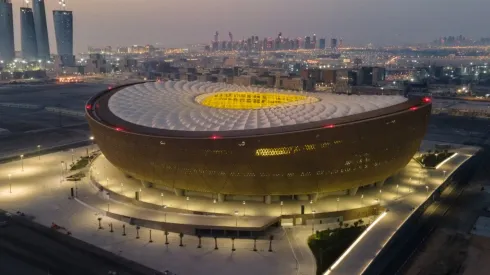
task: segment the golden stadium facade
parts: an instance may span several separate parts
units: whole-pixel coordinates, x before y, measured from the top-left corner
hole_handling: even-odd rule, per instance
[[[419,147],[427,127],[431,109],[430,98],[407,99],[401,96],[361,95],[339,95],[323,93],[302,93],[271,89],[202,82],[169,81],[141,83],[114,88],[96,95],[87,103],[86,112],[90,127],[100,149],[108,160],[127,175],[162,188],[172,189],[181,194],[195,193],[218,194],[232,197],[247,196],[282,196],[319,194],[349,190],[355,192],[359,187],[382,181],[406,166]]]

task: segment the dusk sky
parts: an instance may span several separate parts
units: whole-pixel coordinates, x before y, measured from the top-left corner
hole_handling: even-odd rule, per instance
[[[371,43],[378,45],[413,42],[426,42],[445,35],[463,35],[474,38],[490,35],[488,27],[490,23],[490,0],[485,0],[67,0],[67,8],[74,11],[75,52],[85,51],[88,45],[99,47],[108,45],[115,46],[138,44],[159,44],[168,47],[210,41],[215,31],[220,31],[220,38],[228,39],[228,31],[232,31],[236,40],[255,34],[259,36],[275,36],[281,31],[285,37],[297,37],[315,33],[320,37],[342,37],[346,44],[356,45]],[[55,52],[52,10],[59,8],[57,0],[46,0],[51,51]],[[24,0],[13,0],[16,30],[16,47],[20,49],[19,8]]]

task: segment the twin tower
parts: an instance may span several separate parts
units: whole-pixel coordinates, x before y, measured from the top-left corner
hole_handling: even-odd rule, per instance
[[[45,0],[32,0],[32,8],[24,7],[20,8],[21,40],[22,58],[27,61],[31,61],[40,60],[44,61],[50,59],[50,52],[45,3]],[[74,60],[73,55],[73,15],[72,11],[62,10],[54,10],[53,14],[57,51],[62,60]],[[15,57],[14,37],[12,11],[12,5],[11,0],[0,0],[0,38],[0,59],[7,63],[12,61]]]

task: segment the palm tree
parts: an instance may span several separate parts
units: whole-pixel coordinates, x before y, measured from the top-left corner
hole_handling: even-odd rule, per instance
[[[200,235],[197,236],[199,241],[197,248],[201,248],[202,247],[201,244],[201,240],[202,236]]]
[[[164,233],[165,235],[165,241],[166,239],[165,244],[168,245],[169,244],[168,239],[168,237],[169,233],[166,229]]]
[[[182,242],[184,234],[183,233],[179,233],[180,241],[180,242],[179,246],[182,247],[183,247],[183,243]]]
[[[213,249],[218,250],[217,241],[217,236],[212,237],[214,238],[215,244],[215,248]]]
[[[274,238],[273,234],[272,236],[271,234],[269,237],[270,244],[269,242],[269,250],[267,251],[272,252],[273,251],[272,248],[272,241]]]

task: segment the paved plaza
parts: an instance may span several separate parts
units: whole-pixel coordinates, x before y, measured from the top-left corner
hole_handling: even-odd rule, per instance
[[[149,242],[150,229],[142,228],[139,232],[140,238],[136,240],[136,227],[125,223],[127,236],[122,236],[122,222],[108,218],[104,213],[108,210],[130,216],[144,217],[148,219],[165,219],[169,222],[183,222],[187,219],[196,219],[196,215],[189,214],[184,210],[212,212],[230,216],[231,220],[224,221],[233,225],[252,222],[254,218],[265,219],[283,214],[291,214],[299,211],[299,205],[289,201],[282,206],[277,202],[265,207],[264,203],[252,202],[230,202],[215,204],[210,200],[170,196],[164,193],[163,200],[159,190],[149,188],[142,190],[142,200],[156,204],[169,205],[168,213],[119,203],[107,198],[86,180],[76,184],[62,179],[67,175],[60,162],[71,163],[72,151],[60,152],[11,162],[0,165],[0,208],[13,212],[20,211],[33,216],[38,223],[48,226],[53,222],[68,228],[75,237],[160,271],[169,270],[178,274],[286,274],[315,274],[315,261],[305,241],[311,233],[311,225],[277,228],[270,232],[274,237],[272,244],[273,252],[268,252],[269,242],[266,236],[257,241],[257,252],[253,252],[253,239],[235,239],[236,251],[232,252],[232,242],[230,238],[218,238],[218,250],[214,250],[214,238],[202,238],[202,248],[197,248],[198,241],[197,237],[185,235],[183,239],[184,247],[179,247],[179,235],[172,231],[168,237],[170,245],[165,245],[165,236],[161,230],[152,230],[152,243]],[[458,155],[436,170],[422,170],[416,162],[412,162],[391,181],[381,188],[369,188],[360,190],[356,196],[329,197],[320,200],[307,207],[307,212],[314,210],[320,212],[354,208],[379,202],[390,210],[331,272],[335,274],[359,274],[366,266],[411,212],[412,208],[418,206],[455,169],[477,151],[475,147],[459,147]],[[104,162],[104,158],[98,158],[94,174],[103,183],[106,178],[109,189],[134,195],[134,191],[144,187],[137,181],[133,182],[122,176],[109,164]],[[89,203],[88,207],[69,197],[71,187],[77,188],[80,200]],[[78,148],[73,151],[74,158],[86,154],[86,148]],[[329,224],[317,225],[316,229],[326,228]],[[224,218],[207,216],[212,220],[216,221]],[[101,218],[102,229],[98,229],[98,218]],[[114,233],[110,232],[109,223],[113,224]],[[239,210],[238,218],[233,214]],[[171,211],[178,208],[185,211]]]

